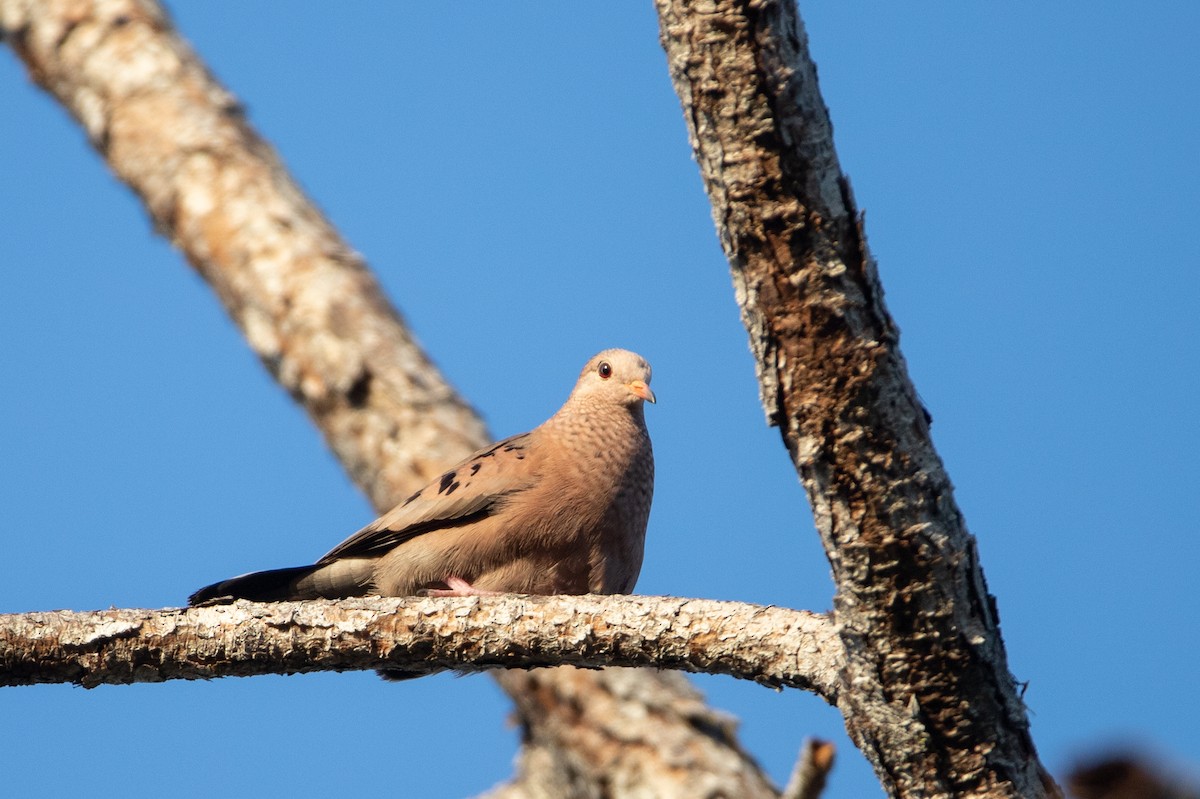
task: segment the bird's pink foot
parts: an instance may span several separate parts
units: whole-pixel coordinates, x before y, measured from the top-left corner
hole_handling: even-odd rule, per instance
[[[478,596],[499,596],[501,592],[478,589],[465,580],[457,577],[448,577],[445,581],[447,589],[429,588],[424,590],[424,595],[432,597]]]

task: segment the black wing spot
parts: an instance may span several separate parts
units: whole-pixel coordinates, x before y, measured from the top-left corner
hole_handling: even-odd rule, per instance
[[[355,409],[361,409],[366,406],[372,387],[372,373],[368,370],[364,370],[349,388],[346,394],[347,401],[350,406]]]
[[[419,490],[408,497],[403,503],[405,505],[409,504],[416,500],[420,496],[422,492]]]
[[[480,469],[482,464],[478,462],[471,464],[471,470],[470,472],[472,476],[478,473]]]
[[[456,480],[456,472],[452,471],[443,475],[440,482],[438,492],[439,494],[446,493],[450,493],[459,486]]]

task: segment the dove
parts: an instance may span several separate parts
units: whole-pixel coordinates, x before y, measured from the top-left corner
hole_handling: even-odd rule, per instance
[[[376,595],[462,596],[513,592],[533,594],[631,593],[641,570],[645,535],[652,500],[654,471],[651,443],[644,419],[644,402],[656,403],[649,364],[639,355],[623,349],[607,349],[589,359],[565,404],[550,418],[532,431],[501,440],[458,463],[375,521],[353,534],[312,565],[253,572],[205,586],[188,597],[192,605],[236,600],[273,601]]]

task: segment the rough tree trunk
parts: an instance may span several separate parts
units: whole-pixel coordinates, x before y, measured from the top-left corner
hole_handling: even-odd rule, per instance
[[[0,0],[0,33],[25,64],[32,78],[65,106],[118,177],[138,194],[158,229],[175,244],[211,286],[272,375],[305,408],[345,467],[381,512],[423,484],[441,468],[487,441],[482,422],[448,385],[414,341],[364,265],[287,174],[273,150],[249,127],[235,98],[218,84],[172,27],[163,9],[151,0]],[[704,732],[725,723],[721,715],[704,707],[684,681],[637,673],[615,677],[605,672],[570,674],[557,669],[537,676],[537,696],[522,695],[532,684],[519,676],[500,678],[516,702],[527,742],[512,796],[541,796],[541,785],[571,786],[561,797],[635,796],[623,790],[655,775],[677,795],[775,796],[759,767],[728,738],[719,739]],[[595,747],[638,740],[620,760],[596,762]],[[611,719],[657,717],[670,731],[634,723],[615,736]]]
[[[850,733],[892,796],[1040,797],[1058,793],[1038,760],[1027,717],[1008,668],[993,598],[987,592],[976,548],[953,498],[951,484],[930,440],[928,422],[910,381],[847,181],[840,172],[829,121],[794,0],[657,0],[664,48],[751,341],[769,423],[779,426],[808,495],[836,583],[835,615],[848,656],[838,703]]]

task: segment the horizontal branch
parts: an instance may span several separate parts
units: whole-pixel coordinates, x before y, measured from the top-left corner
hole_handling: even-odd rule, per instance
[[[696,599],[644,596],[509,596],[434,598],[365,598],[273,603],[245,603],[186,609],[116,609],[82,612],[58,611],[0,615],[0,686],[71,682],[84,686],[267,674],[395,668],[410,671],[477,671],[491,668],[642,666],[729,675],[775,687],[810,689],[833,704],[843,653],[833,623],[823,615],[777,607]]]

